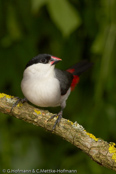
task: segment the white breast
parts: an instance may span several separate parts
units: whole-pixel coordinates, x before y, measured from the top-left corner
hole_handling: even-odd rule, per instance
[[[59,81],[55,78],[54,70],[54,66],[52,66],[48,64],[41,64],[41,67],[40,64],[35,64],[27,68],[24,72],[23,80],[22,80],[21,84],[21,88],[24,95],[30,102],[38,106],[45,107],[56,106],[60,105],[61,96],[60,87]]]

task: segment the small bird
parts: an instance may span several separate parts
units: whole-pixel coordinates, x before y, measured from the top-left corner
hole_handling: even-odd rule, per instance
[[[66,105],[66,101],[69,96],[71,91],[75,88],[76,85],[79,81],[79,76],[85,71],[93,65],[94,64],[87,61],[82,61],[74,65],[68,69],[66,71],[55,68],[55,64],[56,64],[63,59],[61,59],[53,56],[49,54],[40,54],[30,60],[27,64],[24,71],[23,78],[21,84],[21,88],[25,98],[33,104],[42,107],[54,107],[61,106],[61,110],[60,111],[57,115],[53,115],[49,120],[54,118],[54,117],[58,116],[58,117],[53,127],[53,131],[58,123],[59,124],[63,114],[63,109],[64,109]],[[26,99],[22,100],[25,101],[25,100]]]

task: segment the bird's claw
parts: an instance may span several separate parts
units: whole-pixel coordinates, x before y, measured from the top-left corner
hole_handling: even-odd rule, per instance
[[[57,124],[59,125],[60,122],[62,117],[63,112],[61,110],[59,113],[52,116],[47,120],[49,121],[55,117],[58,117],[57,120],[56,120],[54,125],[52,129],[53,131],[55,129]]]
[[[23,103],[29,101],[25,98],[21,99],[19,97],[15,97],[18,99],[13,105],[11,109],[11,113],[13,109],[13,108],[17,106],[19,103]]]

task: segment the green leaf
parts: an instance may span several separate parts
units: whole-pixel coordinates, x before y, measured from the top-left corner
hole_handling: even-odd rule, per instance
[[[74,30],[80,26],[81,22],[81,20],[78,13],[72,5],[66,0],[48,0],[48,7],[49,13],[52,19],[57,26],[61,31],[64,36],[69,36]]]
[[[104,47],[106,35],[105,30],[101,29],[101,30],[98,34],[94,41],[92,46],[91,49],[92,52],[98,54],[102,54]]]
[[[32,11],[35,13],[37,13],[42,6],[48,1],[46,0],[31,0],[32,7]]]

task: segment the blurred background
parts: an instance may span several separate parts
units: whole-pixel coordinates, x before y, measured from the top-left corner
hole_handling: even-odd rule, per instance
[[[116,65],[115,61],[116,49],[116,0],[60,0],[8,0],[0,0],[0,70],[1,78],[0,87],[0,92],[6,93],[14,96],[23,97],[20,86],[20,84],[26,63],[33,57],[41,53],[48,53],[63,59],[64,60],[57,65],[58,68],[65,69],[77,62],[84,59],[94,62],[94,66],[81,76],[79,84],[71,94],[67,102],[67,107],[65,108],[63,117],[77,122],[82,125],[87,131],[92,133],[96,136],[109,142],[116,142],[116,84],[115,80],[116,72]],[[80,174],[114,174],[114,172],[110,170],[100,166],[93,161],[83,152],[59,137],[48,132],[43,129],[6,115],[0,113],[0,170],[4,168],[9,169],[57,169],[76,170]],[[49,108],[49,111],[56,113],[60,108]]]

